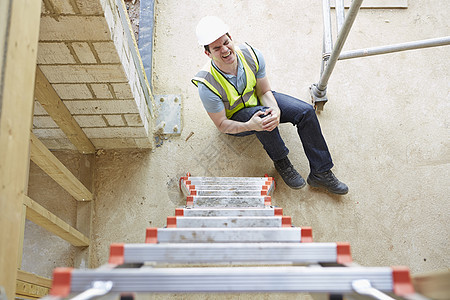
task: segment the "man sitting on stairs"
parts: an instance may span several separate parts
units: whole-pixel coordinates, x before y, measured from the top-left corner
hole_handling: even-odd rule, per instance
[[[214,16],[208,16],[201,19],[196,28],[197,37],[200,45],[204,46],[206,55],[212,60],[203,69],[196,74],[192,81],[198,87],[199,95],[208,114],[216,126],[221,132],[237,136],[255,134],[274,163],[275,167],[287,185],[294,189],[301,189],[306,185],[305,181],[292,165],[287,156],[289,151],[280,135],[278,128],[278,124],[290,122],[296,127],[311,169],[307,181],[310,186],[323,188],[334,194],[345,194],[349,191],[347,185],[339,181],[332,172],[333,163],[313,106],[293,97],[272,91],[265,72],[265,63],[262,53],[247,44],[236,47],[229,33],[228,26],[220,19]]]

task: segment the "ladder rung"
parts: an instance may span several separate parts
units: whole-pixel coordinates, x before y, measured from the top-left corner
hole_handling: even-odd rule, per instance
[[[283,209],[275,207],[266,207],[264,208],[224,208],[218,209],[210,208],[212,209],[204,208],[177,208],[175,214],[177,216],[187,216],[191,217],[198,216],[196,217],[207,216],[277,216],[275,215],[281,216],[283,213]]]
[[[190,187],[195,189],[199,191],[202,190],[206,191],[207,190],[227,190],[231,191],[246,190],[258,190],[260,191],[264,185],[262,184],[254,185],[256,184],[251,184],[249,185],[190,185]]]
[[[266,191],[265,195],[270,195],[275,188],[275,183],[272,178],[268,178],[264,181],[243,183],[237,182],[206,182],[186,180],[182,178],[180,181],[180,187],[185,195],[195,195],[194,191],[209,190],[223,190],[232,191],[253,190]]]
[[[267,190],[191,190],[191,191],[190,195],[205,196],[213,197],[220,196],[263,196],[267,195]]]
[[[187,196],[186,206],[199,207],[214,207],[218,208],[225,207],[263,207],[271,205],[271,196]]]
[[[244,185],[249,184],[262,183],[268,181],[273,181],[273,177],[183,177],[182,180],[186,182],[190,181],[192,185],[193,184],[205,183],[212,184],[216,183],[220,184],[233,185],[239,184]]]
[[[287,227],[283,228],[197,228],[193,229],[189,228],[147,228],[146,235],[146,243],[220,243],[253,242],[312,242],[312,229],[309,227]]]
[[[185,217],[169,216],[167,219],[167,227],[170,228],[232,228],[255,227],[291,227],[291,217],[287,216],[266,216],[260,217],[256,216],[248,217]]]
[[[386,293],[394,293],[400,296],[414,292],[409,277],[409,270],[384,267],[375,267],[371,268],[359,267],[348,268],[344,267],[325,268],[315,267],[236,267],[192,268],[147,268],[130,269],[122,268],[107,270],[76,270],[69,268],[62,268],[54,270],[54,278],[51,296],[67,297],[71,293],[81,293],[91,286],[94,281],[112,281],[112,293],[131,292],[261,292],[298,292],[348,294],[353,293],[352,282],[361,279],[369,280],[374,288]]]
[[[211,243],[175,243],[171,244],[111,244],[110,251],[109,263],[120,265],[126,263],[139,263],[152,262],[175,263],[224,263],[263,262],[269,265],[269,262],[280,263],[333,263],[344,264],[352,262],[350,247],[349,243]]]

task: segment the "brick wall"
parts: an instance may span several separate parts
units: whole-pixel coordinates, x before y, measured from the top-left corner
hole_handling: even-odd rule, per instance
[[[37,63],[65,105],[96,148],[150,148],[152,143],[152,106],[153,100],[133,37],[126,18],[120,15],[121,0],[44,0],[42,4],[42,10]],[[50,149],[75,149],[40,104],[36,100],[34,109],[33,131]]]

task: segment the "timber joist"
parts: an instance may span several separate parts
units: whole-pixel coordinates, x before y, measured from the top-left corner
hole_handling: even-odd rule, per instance
[[[45,172],[78,201],[88,201],[93,200],[93,194],[70,172],[47,148],[33,133],[31,133],[30,154],[31,160],[35,163]]]

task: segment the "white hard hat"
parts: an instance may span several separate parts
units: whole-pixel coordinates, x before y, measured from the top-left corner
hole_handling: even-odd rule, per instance
[[[200,45],[208,45],[216,40],[229,31],[229,27],[219,18],[215,16],[206,16],[201,19],[198,24],[196,28],[196,34]]]

